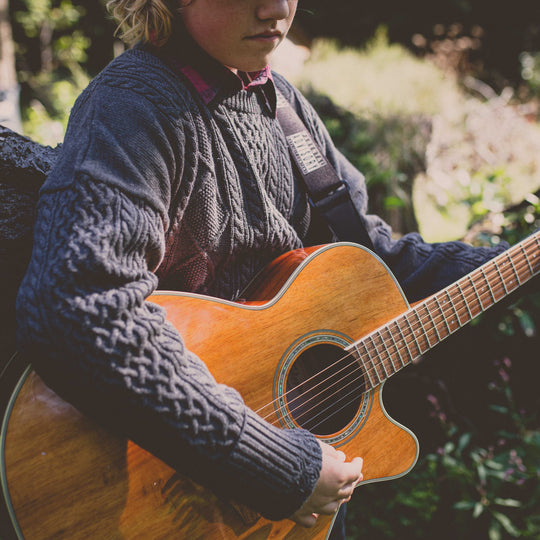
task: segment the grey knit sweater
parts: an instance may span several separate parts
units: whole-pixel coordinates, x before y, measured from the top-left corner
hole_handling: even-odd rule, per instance
[[[287,517],[297,510],[312,491],[320,471],[321,456],[317,440],[308,431],[273,428],[247,408],[236,391],[215,382],[202,361],[186,350],[182,338],[157,306],[144,300],[156,287],[197,292],[234,299],[256,272],[277,255],[306,244],[310,214],[306,198],[293,174],[283,134],[259,93],[225,88],[206,106],[186,80],[150,52],[137,47],[113,61],[90,85],[74,106],[60,158],[41,191],[36,223],[33,256],[18,296],[18,347],[32,359],[35,368],[58,393],[80,409],[140,444],[180,471],[187,471],[198,481],[247,504],[272,520]],[[494,251],[474,249],[460,243],[428,245],[416,234],[393,242],[388,226],[373,215],[364,217],[377,253],[386,261],[412,300],[421,297],[449,283],[494,255]],[[275,83],[296,109],[342,178],[348,182],[361,215],[365,216],[367,200],[363,177],[337,152],[317,115],[294,88],[276,74]]]

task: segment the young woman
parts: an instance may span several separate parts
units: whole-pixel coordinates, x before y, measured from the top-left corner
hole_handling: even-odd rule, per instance
[[[315,524],[318,514],[333,514],[362,478],[362,456],[345,456],[302,429],[276,429],[249,409],[235,390],[216,383],[200,359],[190,352],[161,309],[145,300],[157,287],[201,293],[234,300],[255,274],[275,257],[291,249],[327,242],[327,236],[316,222],[304,189],[291,163],[285,138],[276,117],[276,88],[290,102],[349,190],[377,253],[393,271],[410,300],[417,300],[453,281],[493,256],[496,250],[475,249],[457,242],[429,246],[415,233],[393,241],[389,227],[378,217],[366,214],[367,202],[364,177],[337,151],[317,114],[295,88],[267,67],[272,54],[287,33],[295,15],[297,0],[111,0],[108,5],[134,46],[107,66],[80,96],[73,109],[60,157],[41,191],[32,259],[18,297],[19,348],[33,359],[36,370],[55,391],[83,411],[146,448],[168,464],[221,494],[244,503],[271,520],[289,518],[306,527]]]

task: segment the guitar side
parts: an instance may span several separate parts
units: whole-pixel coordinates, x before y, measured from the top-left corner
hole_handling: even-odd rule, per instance
[[[222,501],[129,441],[118,439],[89,421],[45,386],[36,374],[31,371],[14,393],[2,427],[2,483],[22,538],[85,538],[100,535],[112,538],[286,538],[320,540],[327,537],[332,518],[321,517],[314,529],[302,529],[290,521],[268,522],[241,506]],[[266,269],[246,292],[246,302],[236,303],[181,293],[157,293],[149,299],[167,309],[168,319],[180,330],[189,348],[201,357],[217,380],[236,388],[250,407],[257,411],[282,396],[299,353],[321,343],[343,348],[406,310],[408,306],[395,280],[380,261],[364,249],[349,243],[287,253]],[[364,459],[364,482],[395,478],[409,471],[416,461],[418,450],[416,439],[409,431],[395,423],[385,412],[379,385],[360,400],[358,407],[343,423],[317,436],[342,449],[350,457],[361,455]],[[286,426],[298,424],[288,405],[281,410],[274,406],[266,409],[269,421]],[[235,359],[233,364],[222,359]]]

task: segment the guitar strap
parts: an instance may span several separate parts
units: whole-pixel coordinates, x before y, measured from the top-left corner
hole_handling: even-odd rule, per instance
[[[373,250],[373,245],[365,226],[356,209],[351,198],[348,185],[340,179],[337,173],[320,150],[318,146],[293,108],[277,88],[277,118],[281,125],[287,140],[292,160],[296,169],[302,178],[312,206],[322,215],[331,230],[340,241],[349,241],[358,243]]]

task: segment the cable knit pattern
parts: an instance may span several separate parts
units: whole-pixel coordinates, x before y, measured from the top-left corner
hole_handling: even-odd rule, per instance
[[[281,126],[273,119],[258,92],[223,91],[207,106],[182,77],[148,51],[133,48],[114,60],[89,86],[74,106],[60,157],[42,189],[36,223],[33,256],[17,298],[19,348],[32,358],[36,369],[59,394],[90,415],[118,430],[181,471],[186,469],[202,483],[246,503],[272,520],[292,515],[308,497],[318,477],[321,461],[320,448],[314,436],[303,430],[283,430],[272,427],[247,408],[236,391],[216,383],[202,362],[186,349],[178,332],[168,323],[162,310],[144,299],[158,286],[234,299],[261,268],[284,251],[325,240],[308,232],[310,214],[307,198],[293,172]],[[274,82],[294,106],[349,188],[378,253],[388,264],[413,300],[446,285],[501,250],[477,250],[460,243],[428,245],[416,234],[394,241],[389,227],[381,219],[366,215],[367,199],[363,176],[335,149],[321,121],[300,94],[277,74]]]
[[[35,232],[35,244],[49,248],[37,252],[31,262],[19,303],[20,337],[35,360],[35,366],[43,376],[84,410],[92,409],[91,401],[101,396],[101,420],[109,424],[113,413],[115,427],[164,458],[178,470],[198,471],[204,483],[233,484],[229,491],[243,501],[245,489],[254,490],[247,502],[269,517],[285,517],[306,498],[318,476],[319,448],[311,435],[301,430],[281,430],[268,425],[244,407],[241,397],[231,388],[216,384],[203,363],[186,350],[180,337],[166,321],[163,309],[144,300],[158,284],[145,259],[149,253],[158,257],[164,249],[161,217],[145,204],[131,199],[118,190],[84,179],[69,189],[42,197],[39,207],[39,225]],[[132,431],[142,417],[150,417],[153,425],[150,440],[146,430]],[[73,380],[85,380],[82,390],[73,388]],[[157,440],[168,441],[169,449],[161,450]],[[218,472],[225,462],[227,466],[226,474]],[[225,482],[233,472],[235,482]]]

